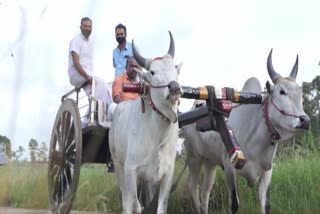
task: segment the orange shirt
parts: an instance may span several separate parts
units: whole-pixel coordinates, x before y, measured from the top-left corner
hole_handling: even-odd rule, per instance
[[[113,98],[118,95],[120,96],[122,100],[124,100],[135,99],[139,97],[139,94],[137,93],[127,93],[129,92],[124,93],[122,90],[122,83],[131,83],[131,81],[129,81],[128,77],[126,73],[126,72],[122,74],[117,76],[114,81],[112,87],[112,98]]]

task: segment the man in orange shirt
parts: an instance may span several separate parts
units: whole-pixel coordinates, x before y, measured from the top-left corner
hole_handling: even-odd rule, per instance
[[[141,70],[142,69],[140,65],[137,62],[134,57],[130,57],[127,59],[126,66],[126,70],[127,71],[122,74],[117,76],[114,81],[112,87],[112,96],[114,104],[112,102],[108,110],[108,117],[111,121],[113,117],[113,113],[117,104],[123,101],[128,100],[136,99],[140,96],[139,95],[138,93],[132,93],[126,92],[125,94],[122,90],[122,83],[127,83],[136,82],[138,81],[137,77],[137,73],[135,69]],[[108,172],[114,172],[114,166],[112,160],[107,164],[108,170]]]
[[[135,99],[139,97],[139,93],[124,93],[122,90],[122,83],[127,83],[136,82],[138,81],[137,76],[137,72],[134,70],[137,69],[141,70],[142,69],[140,65],[137,62],[134,57],[129,57],[126,64],[126,72],[116,77],[113,83],[112,90],[112,97],[114,102],[118,104],[119,103],[126,100]]]

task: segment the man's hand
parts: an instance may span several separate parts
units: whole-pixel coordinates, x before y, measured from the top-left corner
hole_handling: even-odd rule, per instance
[[[89,82],[91,85],[92,81],[92,77],[88,75],[86,75],[86,79],[88,83]]]
[[[118,95],[116,95],[113,99],[114,102],[118,104],[122,101],[121,97]]]

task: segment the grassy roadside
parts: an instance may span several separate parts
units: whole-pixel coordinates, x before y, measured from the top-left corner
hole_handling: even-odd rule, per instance
[[[320,213],[320,208],[317,203],[320,196],[320,157],[318,152],[306,152],[308,153],[286,156],[276,156],[271,187],[271,213]],[[48,201],[47,178],[47,166],[42,164],[12,164],[0,167],[0,207],[47,209],[49,206]],[[80,180],[75,201],[73,205],[74,210],[93,211],[121,213],[121,201],[116,179],[114,174],[107,174],[105,165],[93,164],[82,166]],[[186,170],[177,190],[170,195],[168,213],[196,213],[192,206],[189,194],[186,186],[187,174]],[[246,181],[240,177],[238,179],[238,190],[240,202],[239,214],[258,213],[260,212],[257,190],[257,186],[251,189],[246,185]],[[210,213],[227,213],[227,195],[224,180],[223,170],[219,169],[214,187],[214,191],[212,191],[209,205]],[[176,161],[176,174],[181,172],[184,162],[183,158]]]

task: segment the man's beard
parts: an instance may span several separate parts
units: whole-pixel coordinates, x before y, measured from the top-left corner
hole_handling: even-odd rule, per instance
[[[81,31],[84,37],[88,39],[91,34],[91,30],[84,30],[82,29]]]

